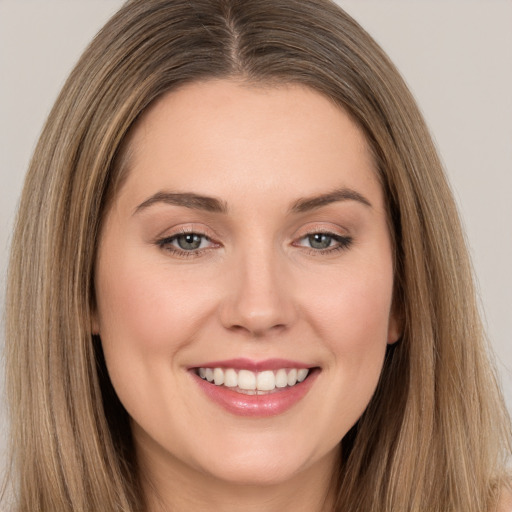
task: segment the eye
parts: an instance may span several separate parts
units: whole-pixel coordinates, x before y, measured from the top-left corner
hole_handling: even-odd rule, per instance
[[[207,239],[205,236],[195,233],[186,233],[188,234],[183,234],[173,237],[172,243],[173,243],[178,247],[183,250],[188,251],[196,250],[204,247],[205,243],[207,243]]]
[[[337,250],[347,249],[352,244],[352,238],[332,233],[324,232],[319,232],[315,233],[311,233],[300,239],[296,245],[312,249],[316,252],[329,252]]]
[[[316,233],[308,236],[307,237],[308,242],[311,247],[315,249],[326,249],[330,247],[333,242],[333,237],[327,234],[321,233]]]
[[[156,242],[158,246],[173,253],[184,255],[191,255],[199,253],[203,250],[211,248],[215,245],[210,238],[203,234],[194,232],[181,233],[160,239]]]

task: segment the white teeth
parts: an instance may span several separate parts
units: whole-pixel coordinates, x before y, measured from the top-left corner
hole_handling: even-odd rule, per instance
[[[288,378],[287,373],[285,369],[280,369],[276,372],[275,383],[277,388],[283,388],[287,386],[288,384]]]
[[[293,369],[288,372],[288,385],[291,386],[295,385],[297,381],[297,370],[295,369]]]
[[[231,388],[236,388],[241,392],[250,392],[247,394],[254,394],[258,392],[274,392],[276,388],[280,389],[293,386],[305,380],[309,373],[309,369],[302,368],[300,369],[280,369],[276,371],[267,370],[260,372],[254,372],[244,369],[238,371],[232,368],[225,369],[217,367],[218,368],[198,368],[198,375],[202,378],[218,386],[225,386]]]
[[[233,369],[226,369],[224,373],[224,385],[228,387],[237,387],[238,385],[238,377],[236,371]]]
[[[297,373],[297,381],[300,382],[304,381],[308,374],[308,370],[306,369],[299,369]]]
[[[224,382],[225,378],[223,370],[220,368],[215,368],[213,372],[213,377],[215,385],[222,385]]]
[[[264,371],[257,374],[257,389],[261,391],[270,391],[275,389],[275,376],[273,371]]]
[[[253,372],[246,370],[240,370],[238,374],[238,388],[245,390],[256,390],[256,376]]]

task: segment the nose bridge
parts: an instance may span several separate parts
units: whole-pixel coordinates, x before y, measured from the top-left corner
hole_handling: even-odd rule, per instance
[[[232,329],[241,329],[249,332],[254,335],[262,335],[269,331],[289,326],[293,318],[293,303],[290,283],[282,261],[284,256],[268,241],[266,243],[252,244],[239,251],[235,260],[228,291],[223,310],[223,322],[226,327]]]

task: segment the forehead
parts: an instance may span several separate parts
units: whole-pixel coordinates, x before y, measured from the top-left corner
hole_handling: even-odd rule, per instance
[[[282,187],[287,181],[291,191],[296,186],[308,187],[311,194],[350,184],[343,181],[350,180],[352,185],[379,187],[374,161],[363,132],[346,112],[325,96],[305,86],[293,84],[265,86],[250,84],[229,80],[211,80],[186,85],[161,97],[146,111],[133,129],[127,144],[126,159],[127,182],[138,192],[150,192],[163,187],[189,189],[210,194],[220,185],[238,185],[243,193],[251,185],[263,188]]]

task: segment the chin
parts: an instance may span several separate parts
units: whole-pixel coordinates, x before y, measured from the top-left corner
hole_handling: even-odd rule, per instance
[[[266,459],[255,460],[251,457],[240,460],[225,460],[224,463],[217,466],[210,467],[208,471],[211,476],[217,479],[233,485],[244,486],[266,486],[279,485],[292,480],[303,471],[307,469],[307,464],[302,463],[284,457],[279,460],[270,460]]]
[[[224,453],[223,456],[215,455],[201,461],[202,471],[221,481],[240,486],[266,486],[279,485],[307,475],[310,471],[313,475],[320,466],[325,467],[328,460],[332,458],[331,469],[336,462],[339,451],[337,445],[327,453],[323,453],[304,442],[291,440],[283,442],[276,438],[275,442],[264,445],[256,446],[257,440],[251,446],[240,449],[232,445],[228,453]]]

